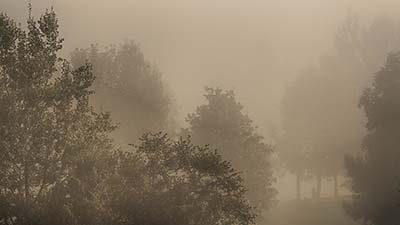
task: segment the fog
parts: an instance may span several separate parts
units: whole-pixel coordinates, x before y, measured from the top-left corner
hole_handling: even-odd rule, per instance
[[[297,191],[305,199],[315,199],[315,188],[323,197],[328,198],[335,192],[334,179],[339,179],[339,191],[346,199],[352,195],[351,185],[345,169],[345,155],[361,155],[362,140],[368,130],[364,128],[367,122],[363,108],[357,107],[364,89],[371,86],[373,77],[385,63],[386,54],[400,49],[400,0],[263,0],[124,0],[32,0],[32,15],[37,20],[47,8],[54,8],[59,22],[61,35],[65,40],[60,55],[74,61],[72,51],[89,48],[93,44],[98,44],[100,51],[108,46],[134,41],[140,48],[146,60],[159,71],[173,106],[169,116],[174,122],[174,135],[191,134],[196,144],[212,144],[195,136],[196,115],[192,120],[187,117],[209,101],[204,95],[219,96],[218,88],[234,91],[236,100],[243,106],[243,113],[248,115],[255,127],[255,133],[262,135],[273,148],[270,159],[275,180],[273,186],[277,191],[275,200],[285,203],[296,199],[296,177],[301,177],[302,189]],[[341,55],[337,38],[341,28],[352,15],[357,17],[364,46],[360,47],[360,56],[351,61]],[[326,148],[326,161],[319,161],[298,174],[284,164],[301,161],[296,154],[286,153],[283,148],[291,148],[293,143],[287,139],[302,140],[305,149]],[[0,0],[0,10],[24,26],[28,18],[27,1],[19,0]],[[391,40],[379,37],[379,24],[376,35],[365,41],[375,21],[384,21],[389,17],[391,29],[395,31]],[[281,220],[285,212],[299,213],[292,207],[304,207],[291,205],[260,212],[278,225],[286,223]],[[313,97],[325,93],[333,107],[326,107]],[[334,217],[347,218],[339,209],[342,203],[334,205]],[[311,170],[324,171],[333,160],[338,163],[334,167],[335,172],[313,172]],[[117,122],[124,124],[125,117],[116,113]],[[314,124],[304,119],[302,115],[313,117]],[[340,151],[340,160],[329,153]],[[338,219],[337,224],[348,222],[352,219]],[[303,84],[309,88],[309,93],[300,87],[295,86]],[[297,102],[296,95],[304,97],[304,102]],[[88,53],[84,56],[77,54],[76,58],[90,58]],[[322,190],[318,187],[318,176],[322,181]],[[203,87],[216,87],[211,91],[207,92]],[[364,43],[382,43],[371,47]],[[330,80],[331,76],[339,77],[337,81]],[[285,159],[283,154],[289,154],[289,160]],[[228,153],[227,159],[235,163]],[[284,129],[296,129],[292,133]],[[380,50],[365,50],[374,47]],[[313,147],[309,147],[308,142],[313,142]],[[357,74],[353,78],[348,74]],[[231,96],[222,91],[224,96]]]
[[[364,23],[380,15],[396,16],[399,11],[400,2],[393,0],[372,1],[352,0],[284,0],[280,1],[264,0],[253,0],[249,1],[231,0],[208,1],[182,0],[165,1],[159,0],[126,0],[104,1],[87,0],[83,1],[40,0],[33,2],[33,11],[36,16],[40,15],[44,9],[53,6],[58,13],[62,34],[65,39],[65,54],[69,54],[72,49],[96,43],[106,45],[132,39],[139,43],[147,59],[155,62],[173,91],[179,108],[180,118],[191,112],[202,99],[202,90],[205,85],[235,89],[239,99],[246,107],[247,111],[259,126],[263,134],[268,135],[271,127],[278,126],[279,114],[279,104],[282,91],[286,84],[301,69],[314,62],[333,45],[333,39],[339,25],[345,18],[349,11],[354,11]],[[0,7],[22,22],[27,18],[26,1],[1,0]]]

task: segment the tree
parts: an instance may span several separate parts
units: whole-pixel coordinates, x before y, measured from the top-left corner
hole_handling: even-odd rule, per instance
[[[126,144],[139,137],[143,132],[156,131],[164,129],[173,130],[173,121],[171,113],[172,109],[172,100],[170,94],[162,80],[161,74],[155,66],[146,61],[138,45],[133,42],[126,42],[117,47],[113,46],[100,50],[95,44],[86,49],[76,49],[72,54],[72,63],[76,69],[87,61],[93,65],[94,73],[97,78],[94,83],[95,94],[91,96],[90,102],[97,108],[102,108],[112,113],[113,120],[119,123],[120,127],[115,133],[115,138],[124,144]]]
[[[0,118],[0,224],[9,225],[17,224],[36,225],[54,224],[67,225],[122,224],[164,225],[209,224],[244,225],[253,224],[255,216],[251,207],[244,197],[245,191],[240,176],[229,162],[223,160],[216,150],[193,145],[189,139],[174,141],[164,134],[145,134],[142,138],[140,144],[130,151],[114,150],[109,135],[114,128],[107,113],[96,113],[89,103],[94,76],[89,63],[74,69],[68,61],[57,57],[63,41],[59,36],[56,14],[50,9],[37,21],[29,18],[27,31],[22,30],[14,21],[4,14],[0,14]]]
[[[359,149],[364,131],[362,125],[364,117],[361,111],[355,107],[364,87],[369,81],[373,72],[384,59],[384,55],[391,49],[399,48],[399,36],[392,19],[384,17],[376,18],[370,26],[364,27],[359,24],[358,19],[355,15],[350,14],[339,28],[336,36],[334,49],[327,55],[321,57],[319,63],[309,69],[302,71],[293,83],[289,85],[283,97],[281,109],[283,134],[279,142],[279,153],[281,159],[290,172],[296,174],[297,180],[297,197],[300,198],[300,182],[306,174],[314,175],[317,181],[316,190],[316,198],[320,197],[322,178],[331,178],[334,182],[334,196],[339,195],[338,176],[344,175],[344,154],[350,154]]]
[[[221,224],[232,225],[236,224],[243,225],[253,224],[255,216],[244,197],[245,189],[242,184],[242,179],[228,161],[224,161],[218,153],[206,146],[194,146],[189,139],[172,140],[166,134],[160,133],[151,134],[147,133],[142,136],[138,145],[134,146],[131,151],[117,152],[113,155],[113,159],[116,164],[104,186],[106,217],[106,224],[114,224],[118,225],[129,224],[156,225],[184,225],[188,224],[199,225],[207,224],[214,225]]]
[[[354,106],[359,88],[355,77],[351,77],[352,72],[343,62],[331,57],[322,58],[319,67],[312,68],[301,73],[294,83],[287,88],[281,105],[283,135],[280,140],[279,154],[285,166],[297,176],[297,197],[300,198],[300,183],[306,175],[313,175],[317,178],[316,197],[320,197],[322,177],[331,178],[334,182],[334,196],[338,196],[338,189],[337,176],[343,173],[343,155],[357,149],[361,138],[362,130],[361,123],[362,119],[361,112]]]
[[[272,186],[274,180],[271,167],[269,160],[269,155],[272,150],[271,146],[263,142],[263,137],[256,133],[256,129],[247,115],[243,114],[243,106],[235,100],[234,92],[230,90],[224,91],[219,88],[205,88],[206,92],[205,96],[207,103],[197,107],[195,113],[188,115],[187,120],[189,127],[186,132],[192,136],[194,143],[207,144],[220,150],[221,154],[223,158],[229,160],[237,170],[242,172],[245,187],[249,190],[246,195],[253,207],[256,207],[258,216],[272,204],[276,191]],[[258,220],[262,221],[261,215]]]
[[[362,132],[361,121],[362,117],[357,108],[353,106],[358,92],[357,82],[355,78],[350,76],[351,72],[340,62],[337,62],[335,58],[328,57],[320,61],[320,66],[312,68],[301,73],[295,82],[287,88],[282,103],[281,109],[283,134],[280,140],[279,151],[280,157],[284,164],[297,178],[297,197],[300,198],[300,183],[306,175],[311,175],[315,176],[317,181],[316,190],[316,198],[320,197],[322,181],[323,178],[331,178],[334,182],[334,196],[338,196],[338,187],[337,176],[343,174],[344,154],[349,153],[357,148],[360,141]],[[339,107],[346,110],[338,110]]]
[[[373,72],[375,72],[384,61],[387,54],[391,51],[395,51],[400,50],[400,33],[395,21],[391,18],[386,16],[375,17],[372,22],[367,27],[360,24],[357,15],[350,12],[339,28],[335,38],[334,49],[338,57],[342,59],[346,66],[354,68],[354,72],[353,76],[357,76],[361,85],[366,85],[371,81]]]
[[[5,14],[0,15],[0,163],[0,224],[96,224],[96,216],[88,212],[95,209],[93,189],[97,162],[112,145],[107,134],[114,129],[107,113],[96,113],[88,104],[89,97],[92,92],[90,88],[94,79],[90,65],[85,64],[73,71],[68,61],[58,58],[58,53],[61,49],[63,40],[59,35],[57,18],[53,10],[49,10],[36,21],[30,17],[27,22],[27,31],[24,30]]]
[[[301,184],[307,177],[310,170],[309,166],[311,150],[310,135],[307,129],[308,128],[307,124],[309,121],[305,120],[303,109],[304,102],[298,102],[299,98],[304,98],[305,93],[303,92],[302,87],[308,81],[304,80],[304,77],[300,77],[295,84],[286,89],[286,91],[282,99],[281,108],[281,125],[283,132],[283,134],[279,141],[278,153],[283,166],[290,172],[296,176],[296,198],[301,200]]]
[[[400,141],[399,137],[400,131],[400,53],[394,54],[393,53],[388,55],[385,65],[379,70],[374,79],[371,87],[365,90],[360,100],[360,106],[365,112],[367,119],[366,127],[368,132],[364,140],[362,156],[348,156],[346,160],[346,166],[351,182],[353,193],[353,201],[346,205],[346,211],[352,218],[362,220],[367,223],[378,225],[384,224],[389,225],[393,224],[398,224],[399,219],[399,208],[397,205],[397,200],[400,196],[398,190],[399,180],[398,165]]]

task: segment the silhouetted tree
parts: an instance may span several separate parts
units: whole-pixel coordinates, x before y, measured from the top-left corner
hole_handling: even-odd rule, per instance
[[[334,196],[338,196],[338,181],[337,177],[343,173],[343,156],[356,150],[361,142],[361,138],[365,131],[361,128],[364,118],[361,111],[355,107],[362,92],[363,87],[368,83],[371,77],[367,75],[372,73],[384,59],[384,55],[390,50],[399,48],[399,34],[392,20],[386,17],[376,18],[371,25],[365,28],[360,25],[357,17],[350,13],[337,32],[334,49],[329,54],[320,58],[319,64],[301,72],[296,80],[286,90],[281,106],[283,134],[279,142],[279,155],[289,171],[297,175],[297,197],[300,198],[300,182],[305,173],[315,175],[317,181],[316,198],[320,196],[322,178],[332,178],[334,185]]]
[[[89,65],[83,65],[73,71],[68,62],[58,57],[58,53],[61,49],[63,39],[59,37],[58,24],[54,11],[49,10],[36,21],[30,17],[27,22],[27,30],[24,30],[5,14],[0,14],[0,158],[0,224],[97,224],[96,214],[90,213],[98,207],[93,199],[97,198],[92,191],[96,183],[95,176],[98,161],[110,147],[111,143],[108,134],[114,128],[110,122],[108,114],[94,112],[87,102],[92,92],[90,88],[94,78]]]
[[[349,156],[346,161],[346,168],[351,179],[352,189],[354,193],[352,202],[346,206],[346,211],[355,219],[360,219],[367,223],[378,225],[393,225],[398,224],[400,210],[397,206],[397,201],[400,197],[398,190],[399,181],[398,160],[400,157],[400,88],[400,55],[398,54],[389,54],[385,64],[376,75],[371,87],[365,90],[360,100],[360,107],[364,110],[368,120],[366,126],[368,133],[365,137],[363,147],[363,154],[357,157]]]
[[[243,106],[235,100],[234,92],[230,90],[226,91],[219,88],[205,88],[206,92],[205,97],[207,102],[196,109],[195,113],[188,115],[187,120],[190,126],[187,131],[193,138],[194,143],[207,144],[218,149],[221,153],[224,159],[231,161],[234,168],[241,172],[244,180],[244,184],[248,191],[246,195],[253,207],[256,207],[258,216],[272,204],[276,191],[272,186],[274,180],[271,167],[269,160],[269,156],[272,150],[271,146],[263,142],[263,137],[255,132],[256,130],[248,116],[242,112]],[[259,220],[264,220],[260,215]]]
[[[100,51],[96,45],[94,45],[87,49],[76,49],[72,54],[72,62],[75,68],[79,67],[87,61],[93,65],[93,71],[96,77],[94,85],[95,94],[91,96],[90,101],[95,107],[102,108],[112,113],[113,120],[119,123],[119,128],[115,133],[115,138],[125,144],[139,137],[143,132],[156,131],[163,129],[172,129],[173,121],[171,113],[172,105],[171,96],[162,81],[161,74],[155,66],[146,61],[138,45],[133,42],[127,42],[116,47],[112,46]]]
[[[244,197],[245,192],[240,175],[228,161],[224,161],[216,150],[193,145],[189,139],[174,141],[164,134],[145,134],[140,140],[140,144],[129,151],[113,150],[109,134],[114,128],[107,113],[96,113],[89,103],[94,76],[90,65],[86,64],[73,68],[68,61],[57,57],[64,41],[59,36],[56,14],[50,9],[37,21],[29,18],[26,32],[6,15],[0,14],[0,180],[0,224],[36,225],[55,224],[64,225],[130,224],[153,225],[221,224],[232,225],[246,225],[254,223],[255,216],[250,205]]]
[[[312,68],[301,73],[294,83],[287,88],[281,105],[283,134],[279,142],[279,154],[285,166],[297,176],[297,197],[300,198],[300,182],[306,174],[315,176],[317,181],[316,190],[316,198],[320,197],[322,178],[331,178],[334,182],[334,195],[338,196],[338,185],[337,176],[343,173],[343,156],[355,150],[360,142],[362,132],[361,119],[361,113],[354,105],[358,90],[357,82],[343,62],[331,57],[326,57],[321,60],[320,66]],[[345,110],[338,110],[338,105]]]
[[[134,147],[132,151],[118,152],[114,154],[113,159],[116,165],[104,186],[106,224],[114,224],[118,225],[129,224],[156,225],[184,225],[189,224],[198,225],[209,224],[213,225],[222,224],[232,225],[237,224],[244,225],[253,224],[255,216],[244,197],[245,189],[242,184],[242,180],[238,173],[234,170],[229,162],[222,160],[221,156],[215,151],[206,146],[202,147],[193,145],[189,139],[171,140],[167,135],[160,133],[143,135],[138,145]]]
[[[287,170],[296,176],[296,198],[301,200],[301,184],[305,179],[307,177],[310,170],[309,163],[310,163],[311,145],[310,135],[307,129],[309,121],[304,118],[307,114],[302,111],[307,110],[301,106],[305,106],[305,91],[303,86],[309,84],[305,77],[302,77],[297,80],[295,84],[287,88],[281,102],[281,123],[283,134],[278,142],[278,153],[282,164]],[[304,102],[298,101],[302,98]]]

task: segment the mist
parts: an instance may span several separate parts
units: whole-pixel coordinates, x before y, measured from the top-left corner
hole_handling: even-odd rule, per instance
[[[149,132],[166,132],[174,141],[190,135],[192,144],[218,149],[222,159],[226,160],[244,177],[243,188],[251,190],[240,195],[252,205],[260,206],[254,211],[256,224],[319,224],[326,218],[334,218],[330,224],[359,224],[363,222],[396,224],[396,208],[382,220],[379,209],[368,208],[373,216],[360,216],[357,206],[357,197],[363,196],[359,186],[374,183],[373,179],[356,180],[369,156],[371,149],[378,148],[367,139],[379,129],[370,124],[377,120],[370,111],[374,104],[368,102],[374,90],[380,90],[380,79],[378,75],[393,70],[390,56],[400,50],[400,0],[301,0],[252,0],[248,1],[236,0],[199,1],[191,0],[116,0],[112,1],[78,0],[33,0],[31,13],[35,21],[48,9],[53,8],[57,16],[60,34],[64,41],[59,55],[69,61],[74,70],[84,67],[86,61],[93,66],[93,97],[87,97],[96,110],[110,112],[110,120],[118,125],[109,131],[110,144],[122,149],[127,149],[128,144],[136,144],[135,153],[147,148],[147,140],[155,140],[166,145],[181,146],[179,141],[171,143],[162,136],[146,136],[143,141],[140,135]],[[0,10],[18,23],[23,30],[29,17],[28,1],[0,0]],[[365,199],[386,209],[385,200],[392,198],[386,196],[379,199]],[[396,149],[396,144],[386,139],[385,144],[378,149]],[[248,148],[254,151],[249,161],[245,161]],[[386,181],[379,180],[383,190],[389,191]],[[379,168],[379,174],[385,174],[385,168]],[[396,133],[395,128],[390,127],[390,134]],[[252,215],[243,215],[251,222]],[[243,133],[231,131],[244,129]],[[398,182],[395,173],[392,179]]]
[[[58,13],[62,34],[65,39],[65,55],[75,48],[85,47],[95,43],[103,46],[133,39],[137,41],[148,59],[156,64],[173,91],[179,105],[181,118],[194,109],[195,105],[202,101],[202,88],[207,85],[220,86],[236,90],[239,98],[246,106],[248,112],[257,123],[264,134],[268,134],[270,126],[276,126],[279,119],[279,104],[283,88],[299,71],[309,64],[317,61],[319,57],[332,47],[333,39],[339,25],[345,18],[349,11],[354,11],[362,21],[368,22],[377,16],[386,15],[396,17],[400,3],[395,0],[375,1],[370,2],[337,0],[319,1],[315,0],[295,1],[291,0],[279,1],[159,1],[131,1],[119,0],[111,2],[103,1],[50,1],[42,0],[34,2],[33,13],[38,16],[44,9],[53,6]],[[27,17],[26,2],[2,0],[1,8],[22,23]]]

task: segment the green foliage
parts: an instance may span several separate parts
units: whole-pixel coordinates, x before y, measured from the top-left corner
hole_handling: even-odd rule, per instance
[[[224,91],[218,88],[206,88],[206,92],[205,96],[207,103],[197,107],[196,112],[187,116],[187,121],[190,126],[186,132],[192,136],[194,143],[207,144],[220,150],[221,154],[223,158],[229,160],[236,169],[241,172],[244,180],[244,184],[248,191],[246,195],[253,207],[256,207],[258,214],[268,208],[273,202],[276,191],[272,186],[273,180],[271,166],[269,160],[269,155],[272,150],[271,146],[263,142],[263,137],[257,133],[249,117],[242,112],[243,106],[235,100],[235,96],[233,91]]]
[[[170,95],[162,81],[161,74],[155,66],[146,61],[138,45],[133,42],[127,42],[117,47],[113,46],[100,50],[95,44],[86,49],[76,49],[72,54],[72,63],[75,68],[79,67],[87,61],[93,65],[93,71],[96,76],[96,80],[93,86],[95,94],[91,96],[91,102],[95,107],[102,108],[112,113],[113,120],[120,124],[119,128],[115,133],[116,139],[126,143],[139,137],[143,132],[154,131],[171,128],[172,123],[170,114],[172,101]]]
[[[116,165],[109,179],[105,181],[105,196],[106,217],[110,220],[105,224],[140,224],[144,225],[209,224],[242,224],[253,224],[254,216],[244,196],[245,189],[242,185],[242,179],[228,161],[223,161],[218,153],[206,147],[194,146],[189,139],[171,140],[167,135],[160,133],[143,135],[138,146],[134,146],[132,151],[115,153],[113,157]]]
[[[400,54],[389,54],[385,64],[376,75],[371,87],[366,89],[360,101],[360,107],[364,109],[368,121],[366,125],[368,132],[364,139],[363,154],[357,157],[348,156],[346,162],[347,171],[351,179],[352,189],[354,193],[352,203],[346,206],[347,211],[353,218],[362,220],[375,225],[393,225],[398,223],[399,219],[399,213],[398,200],[400,196],[398,189],[399,184],[398,161],[400,154],[399,148],[400,144],[399,138],[400,130]]]
[[[89,224],[87,220],[95,221],[95,216],[88,213],[86,217],[79,215],[86,211],[94,210],[97,206],[91,204],[94,197],[91,191],[92,185],[86,181],[96,170],[97,161],[111,145],[108,133],[114,129],[110,122],[108,114],[94,112],[87,102],[91,92],[90,87],[94,79],[90,66],[86,64],[73,71],[68,62],[56,56],[62,47],[62,40],[59,36],[56,14],[50,9],[37,21],[29,18],[26,32],[16,25],[14,21],[4,14],[0,15],[0,137],[0,199],[0,224],[62,224],[77,224]]]

